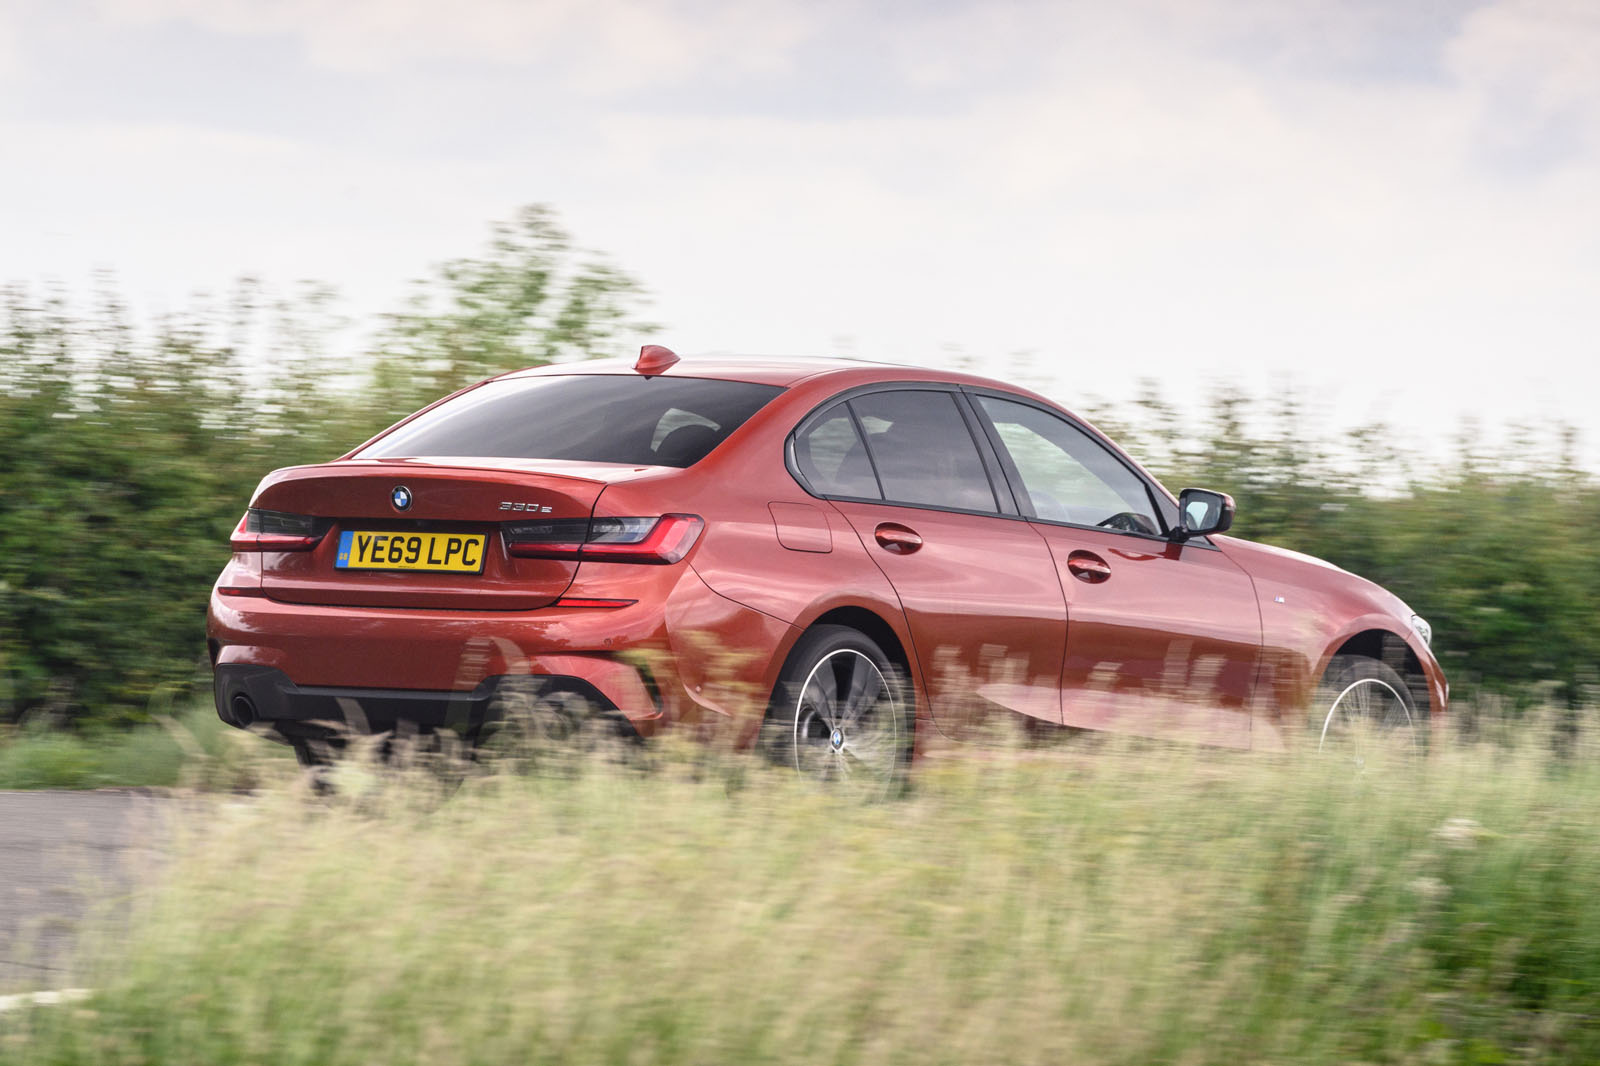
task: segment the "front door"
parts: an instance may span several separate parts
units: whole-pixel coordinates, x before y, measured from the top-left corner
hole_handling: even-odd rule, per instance
[[[1154,489],[1113,451],[1085,430],[1041,406],[979,394],[975,405],[986,416],[1031,521],[1047,542],[1067,602],[1068,636],[1060,685],[1064,724],[1150,736],[1174,736],[1203,743],[1248,748],[1253,694],[1261,644],[1261,623],[1252,581],[1242,569],[1203,539],[1182,543],[1172,540]]]

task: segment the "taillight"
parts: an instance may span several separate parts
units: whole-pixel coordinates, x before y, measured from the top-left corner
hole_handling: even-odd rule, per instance
[[[527,558],[585,559],[620,562],[672,564],[686,557],[704,527],[703,519],[695,515],[669,514],[657,517],[597,517],[590,519],[561,519],[507,524],[502,531],[509,555]]]
[[[269,551],[306,551],[315,547],[332,526],[333,520],[254,508],[249,508],[230,538],[231,549],[236,552]]]

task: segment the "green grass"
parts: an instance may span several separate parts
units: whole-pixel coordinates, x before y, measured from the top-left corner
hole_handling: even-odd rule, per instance
[[[1593,1062],[1600,1059],[1600,772],[1588,746],[1562,760],[1534,741],[1517,748],[1439,745],[1424,766],[1369,766],[1110,743],[943,761],[925,768],[910,798],[862,807],[742,761],[724,764],[695,749],[662,748],[650,773],[598,764],[534,778],[476,780],[445,798],[423,786],[369,775],[331,801],[289,784],[196,811],[163,882],[139,903],[131,931],[93,951],[82,979],[100,990],[89,1004],[0,1017],[0,1058],[53,1063],[1022,1063],[1412,1063]]]
[[[155,722],[124,729],[103,727],[85,732],[27,728],[0,738],[0,789],[80,789],[114,787],[169,787],[182,786],[223,789],[249,786],[259,778],[262,764],[287,756],[287,749],[223,725],[208,703],[175,715],[160,715]]]

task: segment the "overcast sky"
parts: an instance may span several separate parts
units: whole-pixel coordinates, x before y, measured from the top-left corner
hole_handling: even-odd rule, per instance
[[[0,0],[0,281],[57,282],[85,292],[95,268],[109,268],[143,310],[160,311],[248,272],[281,289],[304,277],[332,282],[356,315],[395,307],[409,278],[482,245],[487,223],[533,201],[553,204],[581,244],[602,250],[651,288],[662,341],[685,352],[836,354],[936,364],[964,351],[980,369],[1005,377],[1022,351],[1056,399],[1132,397],[1138,377],[1159,377],[1175,395],[1220,378],[1260,391],[1292,379],[1337,427],[1381,415],[1442,436],[1463,416],[1575,420],[1600,439],[1600,3],[1594,0],[978,2],[802,3],[750,0]]]

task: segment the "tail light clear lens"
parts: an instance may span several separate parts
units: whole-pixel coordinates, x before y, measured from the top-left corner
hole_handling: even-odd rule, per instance
[[[658,564],[676,563],[688,554],[704,527],[704,522],[698,515],[668,514],[657,517],[597,517],[590,519],[566,519],[512,523],[502,527],[507,553],[516,557],[570,559]]]
[[[334,523],[330,519],[252,508],[246,512],[229,540],[234,552],[268,551],[306,551],[315,548]]]

